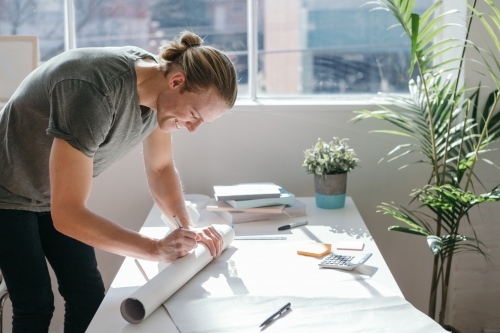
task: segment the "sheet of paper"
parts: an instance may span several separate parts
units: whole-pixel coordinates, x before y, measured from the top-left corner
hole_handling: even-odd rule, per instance
[[[339,250],[356,250],[360,251],[363,250],[364,246],[364,242],[362,241],[340,241],[339,243],[338,241],[336,248]]]
[[[188,301],[175,307],[169,307],[169,312],[181,333],[213,333],[236,332],[242,333],[251,332],[285,332],[289,333],[318,332],[340,332],[345,333],[356,332],[369,332],[442,333],[447,332],[435,322],[415,308],[405,300],[397,296],[387,297],[363,298],[320,297],[314,298],[290,296],[271,297],[255,296],[235,296],[208,298]],[[292,308],[261,330],[258,326],[272,314],[289,301]]]
[[[187,299],[197,299],[205,297],[223,297],[233,295],[247,294],[265,296],[281,295],[312,296],[324,296],[326,292],[336,296],[338,292],[330,287],[342,281],[361,281],[369,279],[369,277],[345,271],[318,268],[319,258],[301,256],[296,253],[296,249],[301,242],[285,241],[263,241],[258,244],[249,244],[249,241],[234,241],[232,246],[225,250],[219,259],[213,261],[199,272],[181,289],[167,301],[167,304],[181,303]],[[386,296],[395,295],[385,288],[380,294]],[[367,289],[353,288],[358,293],[364,293]]]
[[[358,332],[369,327],[374,327],[370,332],[402,331],[406,332],[445,332],[434,322],[392,291],[372,281],[369,277],[345,271],[329,269],[320,269],[317,265],[320,259],[296,255],[297,242],[279,242],[252,244],[235,241],[232,246],[225,250],[221,257],[206,266],[163,304],[181,332],[258,332],[260,323],[287,302],[291,302],[293,309],[286,317],[265,329],[270,332],[289,332],[322,331],[329,332],[328,328],[335,327],[337,332]],[[409,331],[406,329],[409,324],[413,329]]]

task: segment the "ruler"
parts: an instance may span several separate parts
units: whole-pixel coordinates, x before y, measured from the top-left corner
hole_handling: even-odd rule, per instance
[[[235,236],[234,240],[286,240],[287,238],[288,237],[280,236]]]

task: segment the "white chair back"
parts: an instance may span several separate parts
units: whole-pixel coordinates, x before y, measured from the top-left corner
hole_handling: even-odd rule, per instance
[[[7,287],[0,270],[0,333],[2,333],[3,329],[2,330],[3,322],[3,308],[5,301],[6,300],[8,296]]]
[[[2,276],[1,271],[0,274],[0,296],[2,296],[7,290],[6,284]]]

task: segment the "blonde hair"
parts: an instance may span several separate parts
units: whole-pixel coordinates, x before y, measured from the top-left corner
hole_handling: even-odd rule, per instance
[[[199,36],[192,32],[188,31],[183,31],[179,38],[175,38],[160,48],[159,61],[159,69],[167,75],[174,70],[179,70],[184,74],[186,78],[184,87],[187,91],[196,92],[213,88],[219,95],[229,108],[233,108],[237,95],[237,76],[235,68],[229,57],[220,51],[213,47],[207,46],[202,46],[203,41]]]

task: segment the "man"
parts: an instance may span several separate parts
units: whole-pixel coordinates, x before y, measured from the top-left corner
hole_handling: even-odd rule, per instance
[[[104,296],[104,288],[95,258],[94,247],[117,254],[157,261],[171,262],[185,255],[201,242],[207,246],[214,258],[219,257],[222,247],[222,238],[213,227],[198,229],[192,227],[185,207],[181,184],[173,162],[170,132],[185,128],[193,133],[201,124],[214,121],[234,105],[237,92],[237,79],[234,67],[228,57],[214,48],[203,46],[201,38],[191,32],[183,32],[180,37],[161,48],[158,60],[146,51],[134,47],[79,49],[66,52],[48,61],[28,76],[0,113],[0,269],[6,281],[13,307],[13,332],[47,332],[53,312],[53,297],[45,257],[49,261],[58,279],[59,290],[65,301],[65,332],[84,332]],[[149,188],[156,203],[165,216],[178,216],[183,226],[160,240],[148,238],[93,213],[85,206],[91,190],[91,180],[142,141]]]

